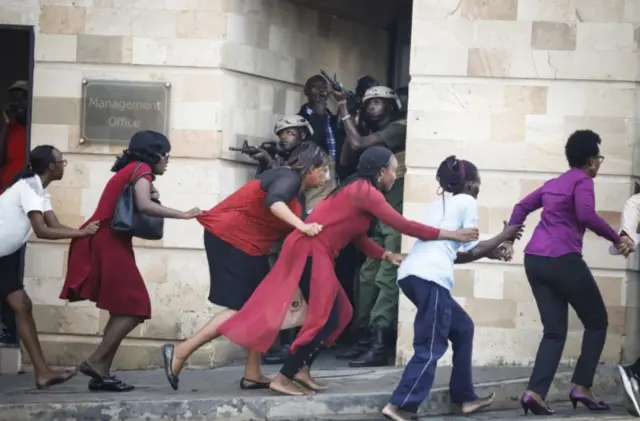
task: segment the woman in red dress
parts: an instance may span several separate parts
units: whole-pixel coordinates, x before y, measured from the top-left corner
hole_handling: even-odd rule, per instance
[[[315,223],[305,224],[300,218],[303,209],[298,197],[307,190],[325,185],[328,155],[314,142],[304,142],[292,152],[286,166],[265,171],[198,218],[205,227],[204,240],[210,272],[210,287],[209,302],[227,308],[216,315],[197,333],[176,346],[169,344],[162,346],[167,378],[174,391],[178,389],[179,375],[186,361],[196,350],[216,337],[218,326],[242,308],[269,271],[269,253],[273,246],[295,230],[306,236],[313,236],[319,233],[323,227]],[[261,354],[250,349],[245,366],[244,375],[240,382],[241,389],[269,389],[270,379],[261,374]]]
[[[110,317],[105,327],[102,341],[90,357],[80,365],[78,371],[90,377],[89,389],[96,391],[129,391],[135,388],[110,375],[112,361],[124,337],[146,319],[151,318],[151,307],[149,295],[136,263],[132,245],[132,237],[116,231],[109,227],[117,202],[126,185],[137,179],[134,189],[135,203],[138,211],[149,216],[178,219],[192,219],[201,212],[195,208],[186,212],[165,207],[154,201],[157,197],[157,193],[151,184],[155,176],[164,174],[169,158],[170,144],[165,135],[151,131],[143,131],[135,134],[121,157],[117,158],[112,170],[115,174],[107,183],[94,213],[84,225],[98,221],[101,229],[93,236],[73,240],[70,245],[67,274],[60,298],[72,302],[90,299],[98,308],[109,311]]]

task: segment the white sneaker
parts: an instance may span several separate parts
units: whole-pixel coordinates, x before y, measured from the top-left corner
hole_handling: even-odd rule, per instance
[[[622,382],[624,391],[626,396],[633,405],[633,411],[629,411],[631,415],[633,415],[636,417],[640,417],[640,408],[638,396],[639,396],[640,388],[637,380],[630,366],[625,366],[619,365],[618,368],[619,372]]]

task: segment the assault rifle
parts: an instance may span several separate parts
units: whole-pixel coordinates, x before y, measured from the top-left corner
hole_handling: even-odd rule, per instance
[[[249,145],[247,140],[244,140],[241,148],[233,147],[227,148],[231,151],[234,151],[242,153],[247,155],[252,156],[260,152],[259,148],[264,150],[273,158],[277,156],[279,152],[276,141],[267,141],[262,143],[257,147]]]
[[[362,105],[361,100],[356,93],[352,91],[347,89],[338,81],[335,72],[333,78],[328,75],[325,71],[321,69],[320,73],[329,83],[333,91],[344,93],[347,97],[347,108],[349,112],[352,116],[356,116],[355,115]]]

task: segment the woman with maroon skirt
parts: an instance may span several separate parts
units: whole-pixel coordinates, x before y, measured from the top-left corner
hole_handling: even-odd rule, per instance
[[[179,375],[186,361],[196,350],[216,337],[218,326],[241,309],[270,269],[268,255],[274,244],[296,229],[302,236],[314,236],[323,229],[318,223],[305,224],[300,218],[303,210],[298,197],[309,189],[320,187],[326,182],[327,156],[315,142],[304,142],[292,152],[286,166],[264,171],[210,210],[203,213],[198,219],[205,227],[204,239],[211,279],[209,301],[226,309],[216,315],[196,334],[175,346],[168,344],[162,348],[167,378],[174,391],[178,389]],[[264,389],[269,387],[270,379],[261,374],[261,352],[250,351],[245,366],[244,375],[240,382],[241,389]]]
[[[472,241],[478,238],[478,229],[463,229],[453,232],[443,231],[406,219],[389,205],[380,190],[390,188],[395,181],[397,162],[391,151],[383,147],[373,147],[366,150],[360,157],[356,173],[348,178],[315,208],[305,222],[320,224],[323,228],[319,236],[309,237],[294,231],[285,240],[279,258],[272,269],[240,311],[219,327],[218,333],[247,348],[262,352],[268,349],[278,333],[298,287],[308,304],[306,317],[300,332],[290,349],[290,354],[280,372],[269,384],[272,390],[289,395],[307,395],[327,388],[311,378],[309,369],[321,347],[334,343],[351,319],[352,309],[347,297],[336,276],[334,269],[334,259],[340,250],[352,241],[367,256],[399,264],[403,256],[385,250],[365,235],[374,217],[403,233],[424,240],[451,239],[458,241]]]
[[[125,187],[134,180],[135,202],[138,212],[151,216],[178,219],[192,219],[200,213],[199,208],[184,212],[165,207],[153,201],[158,196],[151,184],[155,176],[164,174],[168,163],[170,148],[169,140],[162,134],[150,131],[143,131],[135,134],[121,157],[117,158],[112,170],[115,174],[107,183],[94,213],[84,225],[100,222],[100,230],[93,236],[73,240],[70,245],[67,274],[60,298],[70,301],[91,300],[99,308],[110,312],[110,317],[104,329],[103,339],[91,356],[79,366],[79,371],[91,378],[89,389],[93,391],[108,391],[121,392],[133,390],[133,387],[110,375],[111,364],[122,340],[139,324],[151,317],[151,307],[149,295],[136,263],[132,245],[132,237],[114,230],[110,226],[118,200]]]

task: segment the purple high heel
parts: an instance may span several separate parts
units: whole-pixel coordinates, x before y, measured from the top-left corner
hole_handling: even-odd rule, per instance
[[[529,410],[534,415],[542,415],[546,416],[554,414],[554,410],[550,408],[545,404],[540,403],[528,394],[526,393],[522,395],[520,402],[525,414],[528,415]]]
[[[591,411],[606,411],[610,409],[610,406],[603,401],[595,401],[589,397],[579,392],[577,392],[575,386],[571,391],[569,396],[574,409],[577,409],[578,402],[582,403],[585,407]]]

